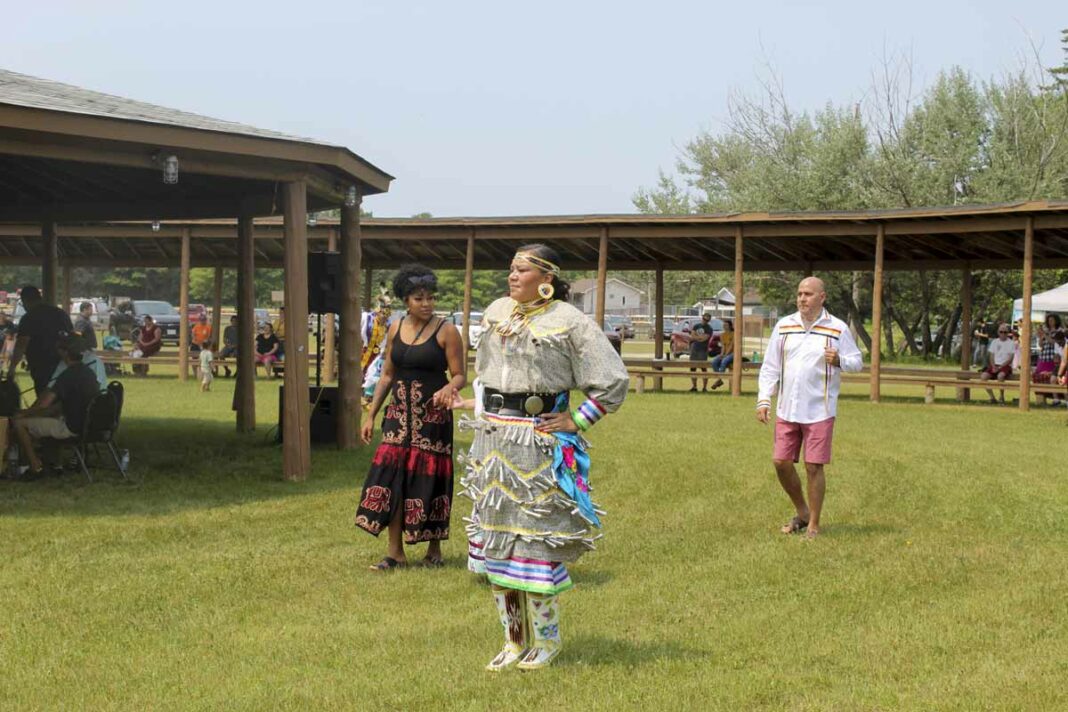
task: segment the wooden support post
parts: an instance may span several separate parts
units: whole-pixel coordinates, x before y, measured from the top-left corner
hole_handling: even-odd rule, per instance
[[[238,342],[236,384],[234,399],[237,431],[245,433],[254,431],[256,422],[255,411],[255,371],[254,348],[256,327],[255,306],[255,270],[254,231],[253,218],[249,215],[242,215],[238,220],[238,259],[237,288]]]
[[[325,315],[323,319],[323,328],[324,332],[322,341],[323,345],[322,365],[323,383],[334,381],[336,360],[335,314],[331,312]],[[329,228],[327,249],[332,252],[337,251],[337,232],[336,228]]]
[[[1020,396],[1019,408],[1023,411],[1028,411],[1030,406],[1031,354],[1031,345],[1032,323],[1031,317],[1032,303],[1033,276],[1034,228],[1034,218],[1028,216],[1025,229],[1023,272],[1022,318],[1020,328]]]
[[[339,449],[347,450],[358,447],[360,424],[362,412],[361,395],[363,374],[361,367],[362,343],[360,292],[361,262],[360,203],[359,196],[355,205],[341,207],[340,238],[340,251],[343,277],[342,286],[340,322],[341,332],[339,375],[340,404],[337,422],[337,442]],[[370,308],[369,302],[365,302],[363,308]]]
[[[603,328],[605,314],[606,298],[607,265],[608,255],[608,227],[602,227],[600,234],[598,260],[597,283],[596,287],[595,320],[599,328]]]
[[[735,294],[733,356],[731,379],[731,394],[735,397],[741,396],[742,373],[744,351],[744,284],[743,280],[744,260],[744,240],[742,226],[737,226],[735,230],[734,287]]]
[[[55,222],[47,221],[42,226],[43,249],[42,258],[42,276],[41,289],[43,301],[49,304],[56,305],[59,297],[57,289],[58,267],[58,244],[56,226]]]
[[[961,339],[960,366],[962,371],[969,371],[971,366],[972,326],[972,273],[969,265],[962,270],[961,293],[961,303],[962,307],[961,318]],[[958,391],[958,401],[970,401],[970,389],[961,387]]]
[[[664,355],[664,341],[663,337],[664,327],[664,273],[662,265],[657,264],[655,275],[655,308],[654,331],[654,358],[659,361]],[[657,377],[654,381],[654,390],[663,391],[663,378]]]
[[[64,264],[62,268],[62,289],[59,304],[60,308],[67,312],[71,312],[72,280],[72,266],[69,264]]]
[[[293,181],[283,184],[284,242],[284,296],[285,314],[284,329],[287,336],[286,366],[284,376],[283,449],[283,475],[288,481],[304,481],[311,470],[310,457],[309,399],[307,357],[308,284],[307,263],[307,201],[306,184],[302,181]]]
[[[465,261],[464,292],[462,306],[463,313],[462,338],[465,367],[471,346],[470,337],[470,317],[472,305],[473,274],[475,241],[475,230],[471,228],[467,240]]]
[[[190,331],[188,320],[189,292],[189,282],[191,255],[191,229],[187,227],[182,229],[180,247],[179,310],[179,354],[178,377],[180,381],[188,380],[189,366]]]
[[[883,223],[877,226],[875,253],[875,258],[872,300],[873,304],[870,374],[870,398],[872,402],[879,402],[881,395],[880,371],[881,367],[882,313],[883,279],[884,263],[885,229]]]
[[[222,332],[223,328],[222,317],[223,268],[217,265],[214,272],[214,300],[212,314],[212,332],[211,339],[215,344],[215,348],[214,353],[217,354],[222,347]]]

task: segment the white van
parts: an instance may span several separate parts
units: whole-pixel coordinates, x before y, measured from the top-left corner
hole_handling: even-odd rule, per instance
[[[95,328],[107,331],[109,318],[110,308],[107,300],[100,298],[72,298],[69,307],[69,312],[72,323],[77,319],[80,314],[80,307],[83,302],[89,302],[92,306],[93,310],[90,318]]]

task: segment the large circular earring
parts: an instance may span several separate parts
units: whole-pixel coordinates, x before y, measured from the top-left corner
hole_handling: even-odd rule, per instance
[[[543,283],[539,285],[537,290],[539,295],[543,299],[547,300],[551,299],[554,294],[554,286],[550,283]]]

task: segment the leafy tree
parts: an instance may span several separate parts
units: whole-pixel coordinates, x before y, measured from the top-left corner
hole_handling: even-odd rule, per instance
[[[827,105],[814,113],[793,111],[778,80],[768,81],[759,96],[732,95],[727,120],[722,131],[702,133],[686,144],[676,168],[683,185],[661,171],[656,187],[637,191],[634,206],[647,213],[851,209],[866,209],[1066,197],[1068,189],[1068,66],[1042,71],[1026,67],[1017,73],[983,84],[957,66],[942,72],[919,97],[912,96],[911,64],[903,60],[886,63],[868,91],[864,107]],[[892,353],[894,326],[905,336],[900,348],[930,354],[951,341],[959,320],[960,272],[889,272],[884,279],[885,342]],[[863,323],[872,306],[870,273],[824,275],[832,310],[848,315],[862,341],[871,346]],[[1011,301],[1021,291],[1019,270],[977,272],[973,289],[976,315],[1008,317]],[[755,275],[766,302],[789,308],[800,272]],[[1064,274],[1046,271],[1036,281],[1036,289],[1054,285]],[[1043,78],[1053,77],[1053,84],[1043,84]]]

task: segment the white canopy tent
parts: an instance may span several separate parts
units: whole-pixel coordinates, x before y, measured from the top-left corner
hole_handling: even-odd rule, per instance
[[[1034,294],[1032,298],[1031,321],[1036,322],[1044,321],[1047,313],[1068,314],[1068,284],[1064,284],[1050,290]],[[1023,316],[1022,298],[1014,300],[1012,321],[1019,320]]]

